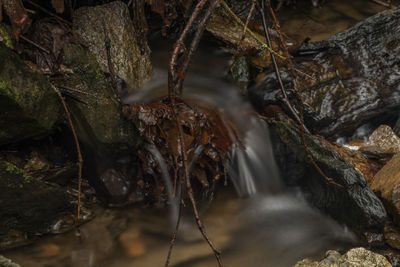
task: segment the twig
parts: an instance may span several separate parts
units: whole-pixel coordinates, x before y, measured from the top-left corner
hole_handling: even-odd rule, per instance
[[[300,122],[300,129],[302,141],[307,155],[311,163],[320,175],[324,177],[325,181],[330,184],[343,188],[343,186],[337,183],[331,178],[326,175],[318,165],[315,161],[308,147],[305,136],[305,132],[310,133],[307,129],[304,123],[303,105],[303,101],[301,89],[301,86],[297,86],[298,81],[297,74],[293,71],[297,71],[303,74],[305,74],[295,68],[293,62],[289,56],[289,52],[285,43],[282,36],[280,25],[270,4],[270,0],[266,0],[268,5],[269,11],[274,21],[277,30],[279,34],[281,44],[284,49],[285,55],[287,55],[289,60],[287,62],[289,69],[294,80],[294,88],[298,96],[299,100]],[[264,1],[261,3],[264,4]],[[264,6],[263,9],[264,14]]]
[[[388,1],[387,3],[380,0],[370,0],[373,2],[379,5],[383,6],[387,8],[392,8],[391,1]]]
[[[68,122],[69,124],[74,137],[74,140],[77,152],[78,162],[78,197],[77,214],[77,218],[76,223],[78,232],[80,233],[80,227],[79,229],[80,224],[81,202],[81,194],[82,180],[82,176],[83,158],[81,153],[80,144],[77,135],[76,130],[72,121],[71,116],[65,101],[60,91],[52,84],[50,85],[57,94],[61,101],[67,116]]]
[[[302,122],[296,111],[295,111],[290,102],[284,86],[281,77],[278,66],[275,57],[274,53],[270,53],[271,59],[273,64],[276,77],[280,86],[280,88],[284,98],[284,102],[292,114],[299,124],[302,124]],[[261,1],[262,5],[260,11],[260,12],[262,16],[262,20],[265,38],[266,38],[268,46],[271,48],[272,46],[269,31],[266,24],[265,11],[265,4],[263,0]],[[305,127],[304,127],[307,132],[309,132],[307,128]]]
[[[29,39],[21,34],[19,37],[23,40],[38,48],[39,49],[48,54],[51,54],[51,52],[47,49],[33,41]]]
[[[179,55],[186,49],[184,42],[194,22],[204,7],[208,0],[201,0],[196,6],[193,12],[181,34],[179,38],[176,42],[172,53],[171,60],[169,64],[168,79],[168,94],[170,98],[178,93],[175,89],[174,85],[176,84],[178,76],[176,72],[177,72],[177,64]]]
[[[206,12],[202,19],[199,23],[191,44],[191,45],[182,66],[180,73],[180,77],[178,80],[174,90],[178,92],[181,96],[182,94],[182,90],[183,82],[187,72],[189,65],[191,59],[194,53],[197,48],[202,35],[206,27],[207,22],[209,19],[213,11],[218,3],[218,0],[211,0],[210,3],[209,7]]]
[[[28,3],[43,11],[43,12],[48,14],[48,15],[52,16],[61,21],[71,26],[72,24],[72,23],[53,13],[42,7],[36,3],[30,0],[26,0]]]
[[[190,180],[190,176],[189,169],[187,165],[187,161],[186,148],[184,136],[182,127],[179,121],[176,108],[175,102],[173,99],[172,106],[173,116],[178,128],[178,134],[179,138],[178,139],[180,143],[180,152],[182,159],[182,163],[184,171],[184,175],[183,177],[186,184],[186,188],[192,207],[196,223],[203,237],[207,242],[214,254],[220,267],[223,267],[222,261],[220,255],[220,251],[218,251],[212,242],[209,238],[203,225],[199,215],[195,199],[194,200],[194,195]]]
[[[177,235],[179,228],[182,215],[182,211],[183,207],[182,201],[178,201],[180,202],[179,207],[178,217],[177,220],[174,232],[170,242],[170,245],[166,261],[165,266],[166,267],[168,267],[170,262],[170,260],[172,253],[173,248],[175,244],[176,238],[177,240]],[[181,191],[179,199],[181,198],[183,194],[182,195],[183,186],[181,186]]]
[[[279,52],[274,51],[271,46],[267,44],[262,40],[252,31],[248,28],[247,27],[247,32],[255,39],[261,44],[261,48],[265,48],[266,49],[271,53],[279,57],[280,59],[285,60],[286,58],[278,53]],[[245,26],[244,24],[229,7],[224,0],[221,0],[221,3],[226,10],[230,13],[235,20],[237,22],[244,27]]]
[[[73,88],[63,85],[59,85],[55,86],[69,91],[70,91],[79,93],[94,97],[98,97],[96,95],[91,93],[87,92],[77,89]]]
[[[256,0],[252,0],[252,4],[248,15],[245,23],[241,39],[238,46],[239,48],[241,44],[245,38],[247,30],[248,24],[251,18],[254,11],[255,6],[256,2]]]

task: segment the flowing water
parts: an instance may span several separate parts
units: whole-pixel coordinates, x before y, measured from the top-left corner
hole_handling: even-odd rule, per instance
[[[200,208],[202,218],[211,239],[222,252],[222,258],[226,266],[288,266],[305,257],[320,257],[328,249],[343,248],[355,242],[353,235],[344,227],[307,205],[299,193],[288,191],[282,183],[272,154],[267,125],[255,115],[250,106],[237,92],[235,88],[223,80],[226,57],[210,51],[200,52],[196,55],[194,67],[185,84],[185,98],[189,101],[215,107],[228,119],[233,122],[242,143],[230,151],[228,163],[229,171],[235,190],[230,187],[218,187],[215,199],[210,203],[203,203]],[[164,206],[144,207],[140,205],[113,209],[105,209],[95,204],[91,207],[97,216],[90,222],[82,226],[82,240],[78,239],[73,231],[62,235],[50,235],[42,237],[33,245],[8,251],[3,254],[24,266],[109,266],[114,267],[137,266],[164,266],[177,214],[174,203],[170,209]],[[190,209],[186,207],[182,220],[177,242],[172,255],[172,266],[178,267],[217,266],[214,256],[195,225]],[[166,73],[162,70],[168,57],[166,51],[153,46],[156,65],[155,77],[144,92],[138,95],[128,97],[125,101],[130,103],[165,94]],[[167,191],[172,191],[164,160],[155,147],[149,146],[149,150],[155,157],[163,173]],[[369,15],[370,10],[352,12],[348,20],[342,15],[339,20],[354,24],[354,17],[360,14]],[[332,1],[331,2],[346,4],[349,9],[362,1]],[[300,20],[296,23],[310,24],[310,19]],[[288,21],[283,19],[283,26],[288,27]],[[314,25],[317,29],[321,21]],[[380,8],[373,4],[375,10]],[[364,17],[357,17],[358,21]]]

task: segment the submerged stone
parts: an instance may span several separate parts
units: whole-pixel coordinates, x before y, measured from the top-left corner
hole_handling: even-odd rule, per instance
[[[74,11],[73,22],[74,30],[88,46],[90,50],[96,57],[103,71],[110,73],[107,56],[106,45],[107,39],[109,39],[110,45],[110,56],[115,74],[124,80],[127,84],[129,92],[137,91],[144,83],[150,79],[152,70],[149,53],[150,50],[144,41],[139,45],[133,24],[130,18],[128,7],[122,1],[116,1],[110,3],[93,7],[83,7]]]
[[[400,14],[399,8],[377,14],[347,30],[323,41],[303,45],[294,58],[294,64],[297,69],[312,76],[305,76],[299,73],[299,85],[302,89],[305,119],[308,127],[325,136],[337,136],[350,133],[359,126],[373,119],[393,116],[397,116],[400,105],[400,57],[396,56],[400,53],[400,24],[398,18]],[[274,71],[267,71],[265,79],[256,86],[249,89],[249,95],[255,105],[262,110],[267,104],[282,103],[283,98]],[[293,81],[286,68],[282,65],[281,73],[285,88],[289,89],[293,88]],[[299,109],[297,95],[288,90],[293,105]]]
[[[62,117],[63,111],[60,100],[52,88],[46,77],[32,70],[27,64],[23,62],[15,52],[0,43],[0,145],[20,141],[25,139],[39,137],[49,134],[53,129],[56,124]]]
[[[326,212],[339,221],[345,223],[355,230],[378,229],[382,229],[386,219],[386,212],[381,202],[369,188],[363,175],[344,159],[332,148],[324,144],[322,140],[317,137],[306,133],[305,136],[307,146],[313,158],[317,164],[326,175],[342,186],[342,187],[328,183],[322,175],[318,172],[309,159],[302,141],[300,130],[294,122],[281,113],[278,117],[279,120],[272,123],[272,136],[276,139],[274,150],[277,157],[277,162],[283,176],[289,185],[294,186],[300,186],[306,198],[317,207]]]

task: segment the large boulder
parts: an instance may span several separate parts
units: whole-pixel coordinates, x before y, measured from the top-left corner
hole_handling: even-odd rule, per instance
[[[295,123],[282,113],[280,113],[272,124],[271,130],[272,134],[275,154],[277,157],[277,162],[283,176],[288,184],[292,186],[299,186],[302,190],[309,201],[319,208],[325,211],[339,221],[347,224],[356,231],[370,229],[382,229],[386,219],[386,212],[381,202],[375,195],[368,186],[366,181],[362,174],[352,165],[344,159],[332,148],[324,144],[324,140],[312,135],[305,133],[305,137],[308,148],[313,158],[318,165],[328,177],[332,179],[342,187],[327,182],[323,176],[318,172],[309,159],[303,144],[300,131]]]
[[[30,138],[39,137],[50,133],[58,121],[62,118],[63,112],[60,100],[55,92],[52,88],[47,78],[41,74],[35,71],[23,61],[19,57],[14,51],[4,45],[0,41],[0,145],[18,141]]]
[[[64,47],[64,64],[74,72],[59,86],[76,89],[68,94],[74,97],[67,100],[78,134],[83,146],[85,163],[88,170],[89,180],[100,196],[108,200],[123,200],[130,192],[130,187],[134,163],[130,155],[133,151],[133,147],[137,144],[138,138],[136,127],[123,116],[121,103],[117,99],[109,83],[96,60],[95,55],[83,46],[75,44],[69,44]]]
[[[90,50],[96,57],[101,67],[104,72],[110,72],[109,70],[106,47],[106,41],[109,40],[110,44],[110,56],[115,74],[124,80],[127,84],[129,92],[133,92],[139,89],[146,81],[150,79],[152,68],[149,55],[149,49],[146,42],[139,40],[135,33],[138,29],[134,29],[126,4],[120,1],[116,1],[110,3],[93,7],[83,7],[74,11],[73,22],[73,29],[88,46]]]
[[[400,59],[399,55],[400,51],[400,22],[397,18],[400,14],[400,8],[388,10],[371,17],[349,29],[326,40],[303,45],[294,58],[294,65],[298,72],[304,106],[305,119],[310,128],[325,136],[336,136],[352,132],[359,126],[376,118],[382,118],[386,116],[397,116],[400,105]],[[249,90],[249,95],[253,103],[260,109],[269,104],[278,103],[283,103],[279,85],[272,70],[266,72],[265,79],[256,86]],[[285,67],[281,65],[281,73],[284,84],[287,89],[293,88],[293,81]],[[299,109],[298,96],[289,90],[289,96],[295,106]],[[304,77],[301,72],[310,74]]]

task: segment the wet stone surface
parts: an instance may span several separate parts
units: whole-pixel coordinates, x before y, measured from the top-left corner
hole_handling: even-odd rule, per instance
[[[382,119],[396,113],[400,105],[400,58],[395,56],[400,53],[400,23],[396,17],[400,12],[399,8],[380,13],[341,33],[337,34],[326,40],[307,44],[301,47],[298,53],[294,58],[296,68],[312,76],[304,76],[299,73],[306,121],[310,128],[323,135],[329,137],[338,136],[345,133],[350,133],[363,123],[378,117]],[[256,86],[248,90],[251,101],[260,109],[271,103],[281,103],[282,97],[274,72],[267,72],[265,79]],[[293,88],[293,82],[285,68],[281,66],[281,74],[286,88]],[[289,94],[294,105],[298,107],[298,97],[289,90]]]

